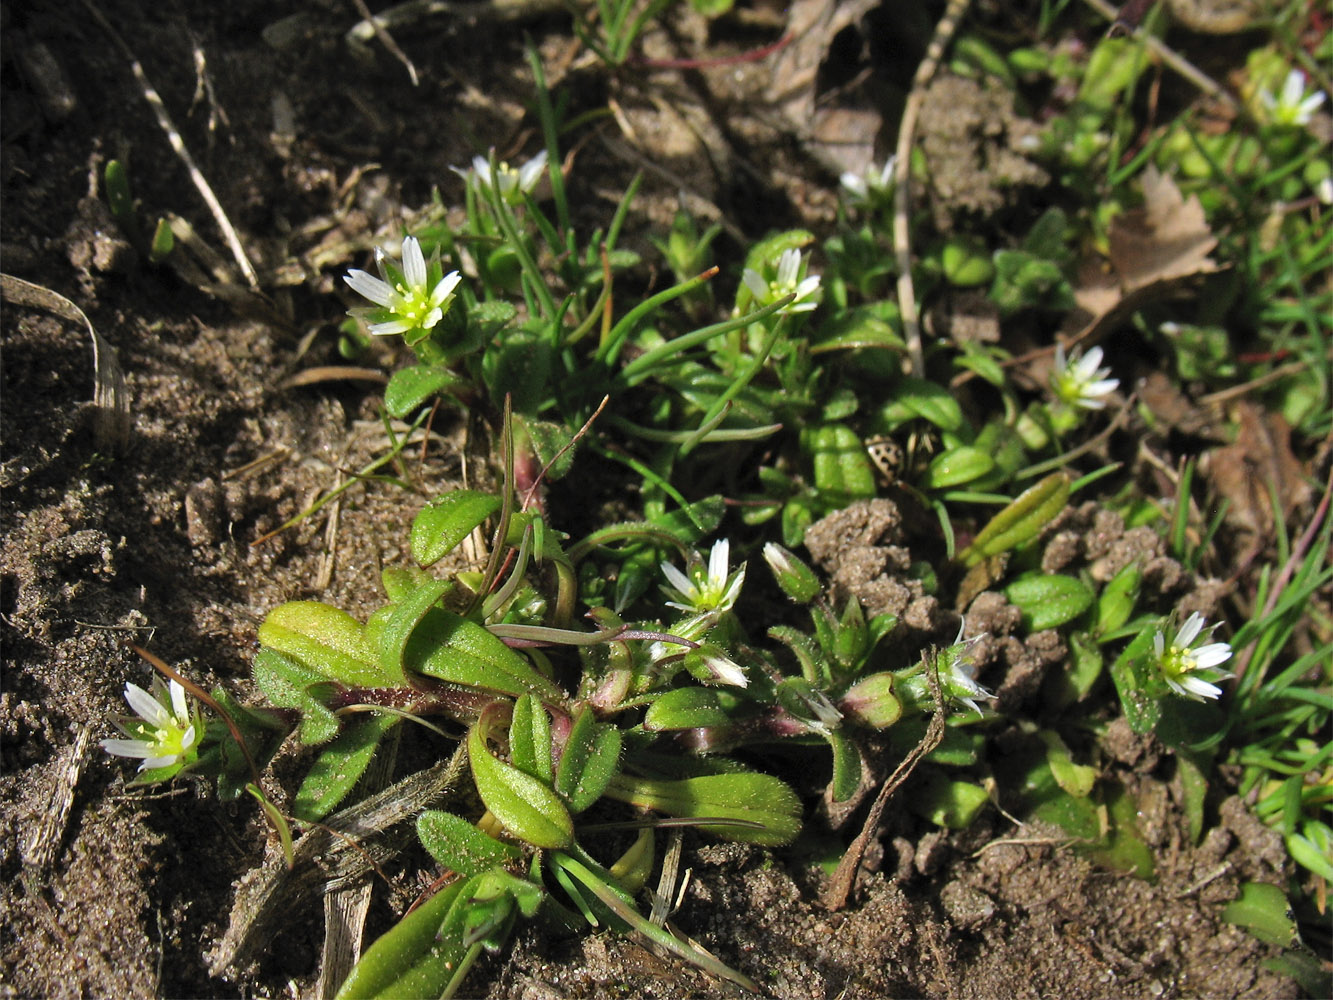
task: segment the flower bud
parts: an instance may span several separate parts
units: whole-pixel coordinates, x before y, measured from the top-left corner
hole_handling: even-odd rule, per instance
[[[776,543],[770,542],[764,546],[763,557],[772,571],[779,586],[790,598],[799,603],[809,603],[817,597],[822,589],[820,582],[811,568],[792,553]]]

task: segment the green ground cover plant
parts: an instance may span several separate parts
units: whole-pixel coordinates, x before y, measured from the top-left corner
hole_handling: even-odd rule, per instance
[[[1115,721],[1169,749],[1181,776],[1192,837],[1205,836],[1224,771],[1282,837],[1301,875],[1277,894],[1249,886],[1230,912],[1236,922],[1282,941],[1294,975],[1313,975],[1288,906],[1304,921],[1323,913],[1333,869],[1333,637],[1328,484],[1315,483],[1301,522],[1265,482],[1273,545],[1254,547],[1249,618],[1174,604],[1137,558],[1104,572],[1074,561],[1052,566],[1047,546],[1089,504],[1154,537],[1181,574],[1237,578],[1219,553],[1237,551],[1222,506],[1203,514],[1194,461],[1166,471],[1167,497],[1130,475],[1126,423],[1163,437],[1176,433],[1127,381],[1110,315],[1170,363],[1169,380],[1225,402],[1248,392],[1287,424],[1296,448],[1310,452],[1333,431],[1333,228],[1327,147],[1308,127],[1327,102],[1330,36],[1310,52],[1295,43],[1294,17],[1279,17],[1246,62],[1233,129],[1212,130],[1193,107],[1145,126],[1141,103],[1156,62],[1141,36],[1106,38],[1084,53],[1059,47],[1053,29],[1010,51],[965,29],[948,68],[1052,109],[1031,149],[1061,192],[1009,234],[941,232],[924,211],[913,215],[916,297],[927,304],[967,291],[983,293],[1005,337],[929,339],[916,371],[893,288],[896,184],[930,182],[922,162],[886,162],[845,178],[834,231],[775,231],[735,260],[714,259],[717,233],[683,210],[658,244],[670,285],[646,293],[640,256],[620,244],[639,184],[632,183],[601,229],[579,230],[560,164],[578,129],[530,55],[542,148],[517,168],[488,152],[464,169],[464,223],[452,226],[439,195],[343,280],[357,299],[338,335],[351,358],[377,338],[400,338],[406,360],[384,388],[383,416],[421,426],[450,409],[478,418],[490,443],[497,489],[462,488],[431,499],[403,528],[412,562],[383,568],[384,604],[363,622],[327,603],[294,600],[267,611],[251,673],[263,701],[242,705],[223,687],[205,693],[172,670],[149,690],[126,684],[130,709],[104,750],[143,761],[135,782],[161,784],[187,771],[213,779],[220,797],[256,796],[285,840],[376,791],[362,777],[419,722],[443,759],[464,751],[475,796],[416,816],[417,837],[441,871],[440,887],[367,950],[339,997],[455,996],[481,951],[503,949],[518,918],[632,932],[740,987],[757,986],[643,912],[665,832],[685,826],[722,839],[783,849],[813,821],[793,766],[821,774],[831,804],[859,802],[880,790],[865,763],[878,747],[917,765],[911,809],[943,829],[964,829],[992,803],[1058,824],[1104,864],[1150,877],[1153,864],[1123,787],[1098,767],[1094,744]],[[799,551],[820,519],[888,495],[916,520],[903,578],[948,608],[953,637],[911,635],[906,623],[833,586]],[[1031,702],[1008,706],[979,681],[972,601],[990,590],[1016,610],[1015,637],[1055,632],[1068,655]],[[591,458],[640,506],[575,537],[548,512],[550,493],[576,494]],[[265,801],[260,772],[288,740],[307,750],[290,816]],[[649,14],[602,4],[599,56],[619,67]],[[737,494],[704,489],[718,466],[745,470]],[[1150,292],[1190,280],[1210,291],[1180,301]],[[1060,322],[1095,300],[1091,322],[1070,338]],[[1091,255],[1109,261],[1110,285],[1079,271]],[[461,546],[481,542],[482,568],[462,568]]]

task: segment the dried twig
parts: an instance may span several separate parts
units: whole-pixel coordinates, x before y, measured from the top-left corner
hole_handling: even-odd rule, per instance
[[[257,291],[259,287],[258,277],[241,244],[239,237],[208,182],[196,165],[160,96],[147,77],[137,57],[91,0],[83,0],[84,6],[99,24],[130,63],[130,67],[171,146],[186,167],[195,186],[206,203],[225,238],[233,256],[251,288]]]
[[[833,912],[841,909],[847,902],[865,851],[872,837],[876,835],[885,809],[894,792],[907,780],[919,762],[939,745],[944,733],[947,710],[938,675],[938,663],[932,659],[927,670],[927,678],[936,709],[920,742],[903,760],[880,789],[861,830],[844,855],[823,896],[824,905]]]
[[[414,87],[419,85],[419,76],[414,64],[398,45],[382,22],[374,16],[367,6],[364,0],[352,0],[363,19],[363,23],[369,23],[376,37],[384,47],[388,51],[404,65],[407,70],[411,82]]]
[[[936,29],[926,53],[916,72],[900,126],[896,151],[896,178],[893,229],[893,237],[898,269],[898,302],[913,375],[924,378],[925,368],[919,316],[911,273],[910,212],[910,171],[911,151],[917,119],[924,101],[926,88],[933,77],[944,51],[970,4],[970,0],[951,0]]]

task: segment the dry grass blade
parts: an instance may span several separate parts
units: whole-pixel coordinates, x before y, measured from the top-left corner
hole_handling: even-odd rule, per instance
[[[132,426],[128,393],[114,348],[98,333],[85,313],[72,301],[50,289],[7,274],[0,274],[0,297],[15,304],[43,309],[71,322],[82,323],[88,331],[92,344],[95,375],[94,394],[94,438],[98,447],[122,453],[129,445]]]
[[[239,237],[208,182],[196,165],[160,96],[149,80],[136,56],[97,7],[89,0],[84,0],[84,5],[130,63],[130,67],[171,146],[185,165],[196,188],[208,206],[224,236],[239,267],[252,289],[259,290],[258,277],[241,244]]]
[[[206,955],[211,973],[219,976],[252,960],[295,909],[307,904],[315,894],[342,888],[365,876],[378,864],[396,855],[408,840],[408,833],[365,841],[409,819],[442,800],[464,771],[467,759],[461,746],[450,759],[409,777],[332,817],[324,824],[303,835],[296,843],[294,866],[289,870],[280,852],[267,859],[263,867],[252,872],[239,884],[228,929],[219,944]]]
[[[939,23],[925,55],[916,72],[900,125],[895,155],[897,164],[893,227],[893,240],[899,274],[898,281],[899,309],[913,375],[920,378],[925,376],[925,363],[920,328],[920,320],[911,273],[910,206],[911,150],[917,122],[928,85],[933,77],[945,49],[970,5],[970,0],[951,0]]]

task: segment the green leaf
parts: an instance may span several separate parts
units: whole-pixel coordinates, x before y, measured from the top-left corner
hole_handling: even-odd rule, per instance
[[[339,720],[319,699],[316,693],[329,686],[325,676],[290,656],[273,649],[261,648],[252,665],[252,675],[258,687],[275,707],[296,709],[301,715],[299,738],[303,745],[315,745],[326,742],[336,735],[340,727]]]
[[[956,432],[962,428],[964,419],[961,407],[947,389],[929,380],[913,378],[903,378],[894,390],[892,401],[881,408],[873,429],[875,433],[888,434],[903,424],[918,418],[926,420],[945,431]]]
[[[1111,674],[1126,718],[1134,734],[1143,735],[1153,731],[1161,717],[1161,701],[1153,692],[1156,686],[1154,640],[1156,629],[1150,626],[1141,632],[1125,649],[1112,665]]]
[[[791,842],[799,832],[801,824],[801,805],[793,790],[771,774],[737,773],[706,775],[680,780],[657,780],[630,775],[622,772],[609,783],[605,794],[620,801],[681,817],[738,820],[759,823],[759,828],[721,823],[700,823],[699,828],[730,840],[770,846],[779,846]]]
[[[1240,896],[1225,907],[1222,914],[1224,920],[1245,929],[1261,941],[1282,947],[1291,947],[1300,941],[1294,916],[1287,898],[1280,887],[1266,883],[1249,882],[1242,885]]]
[[[455,490],[432,501],[417,514],[410,531],[410,549],[414,560],[423,567],[431,565],[449,553],[489,517],[501,508],[500,498],[491,494],[472,490]]]
[[[876,488],[874,470],[861,440],[851,428],[842,423],[829,423],[803,429],[801,433],[802,450],[812,459],[815,485],[827,503],[834,506],[843,506],[857,499],[864,499],[874,496]]]
[[[689,686],[670,690],[657,697],[650,705],[643,720],[643,728],[650,732],[669,731],[727,725],[732,721],[722,707],[717,692],[703,687]]]
[[[517,699],[513,707],[510,730],[510,760],[515,767],[546,784],[551,784],[554,774],[552,755],[550,718],[540,700],[528,693]]]
[[[477,875],[492,868],[512,864],[521,858],[522,853],[516,846],[502,842],[485,833],[462,817],[444,810],[426,810],[419,817],[417,823],[418,836],[423,846],[443,868],[457,872],[464,876]]]
[[[553,682],[536,672],[524,658],[483,627],[449,611],[431,607],[412,633],[404,651],[403,664],[406,670],[454,683],[502,692],[516,697],[528,693],[554,699],[563,699],[563,693]]]
[[[970,825],[989,800],[986,790],[975,783],[950,779],[939,771],[932,771],[927,773],[921,784],[909,798],[908,803],[913,812],[938,826],[954,829],[964,829]]]
[[[1062,473],[1054,473],[1031,487],[998,513],[977,535],[973,542],[958,556],[963,565],[969,568],[988,558],[1011,550],[1035,538],[1044,526],[1066,507],[1069,497],[1069,479]]]
[[[1106,584],[1098,600],[1097,623],[1095,629],[1096,635],[1106,635],[1122,627],[1130,618],[1138,598],[1142,576],[1141,562],[1135,561],[1126,565]]]
[[[353,686],[364,687],[392,686],[402,680],[383,670],[361,623],[342,610],[326,604],[310,601],[292,601],[273,609],[257,631],[261,646],[280,652],[331,679]]]
[[[844,802],[850,799],[860,787],[862,776],[860,756],[854,743],[842,733],[835,731],[830,731],[823,734],[833,753],[833,772],[830,786],[833,802]]]
[[[1057,784],[1068,794],[1077,798],[1087,797],[1092,791],[1098,775],[1096,768],[1075,763],[1063,741],[1058,734],[1050,730],[1042,730],[1037,734],[1046,747],[1046,761]]]
[[[959,446],[941,454],[931,461],[922,484],[931,489],[941,489],[972,482],[991,472],[995,467],[994,459],[986,452],[970,446]]]
[[[1004,590],[1005,598],[1021,610],[1025,627],[1030,633],[1057,627],[1075,619],[1092,605],[1094,598],[1092,590],[1078,579],[1066,575],[1033,573],[1022,576],[1010,583]]]
[[[385,408],[391,417],[403,419],[432,398],[467,384],[445,369],[434,365],[419,364],[396,370],[390,378],[384,394]]]
[[[607,785],[619,769],[622,738],[619,730],[611,724],[596,722],[594,713],[587,705],[580,710],[568,738],[556,772],[554,788],[567,802],[572,813],[577,815],[592,806],[604,793]]]
[[[399,716],[376,713],[358,723],[347,726],[315,759],[295,796],[293,814],[298,819],[306,821],[320,820],[334,809],[353,788],[369,764],[383,736],[401,720]]]
[[[396,685],[407,685],[404,661],[405,651],[414,632],[427,615],[451,586],[447,581],[427,579],[393,606],[377,635],[381,667],[385,674],[394,677]]]
[[[442,889],[383,935],[367,950],[339,989],[335,1000],[373,1000],[396,997],[440,996],[466,952],[461,941],[438,937],[442,922],[449,911],[460,899],[472,880],[459,879]],[[409,980],[415,988],[411,991],[405,987]]]
[[[492,755],[487,745],[483,722],[472,726],[468,739],[469,758],[477,790],[487,808],[512,835],[537,847],[546,848],[564,848],[573,843],[573,821],[567,808],[550,786]]]

